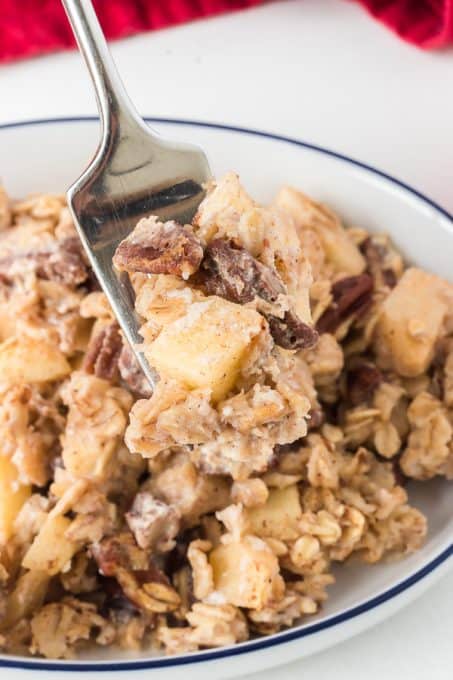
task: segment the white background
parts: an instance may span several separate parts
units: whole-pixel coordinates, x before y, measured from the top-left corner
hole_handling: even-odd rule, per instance
[[[415,186],[453,212],[453,50],[431,54],[406,45],[374,21],[359,7],[343,0],[302,0],[272,4],[258,9],[196,23],[115,43],[112,50],[132,97],[143,115],[191,118],[261,128],[324,145],[377,166]],[[260,674],[259,680],[303,678],[307,680],[426,680],[451,680],[453,676],[453,572],[408,609],[368,632],[322,654],[276,671]],[[19,119],[95,113],[94,98],[79,56],[70,52],[0,68],[0,123]],[[7,169],[0,166],[0,175],[7,185]]]

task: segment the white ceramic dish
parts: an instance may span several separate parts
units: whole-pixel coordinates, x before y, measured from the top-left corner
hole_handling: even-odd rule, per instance
[[[93,680],[108,674],[116,680],[147,677],[179,680],[191,674],[201,678],[225,678],[250,673],[315,653],[354,635],[389,616],[423,592],[453,564],[453,495],[448,483],[439,480],[410,487],[411,501],[428,516],[430,529],[427,541],[422,550],[402,561],[370,567],[363,565],[340,566],[337,571],[337,581],[323,610],[302,625],[281,633],[231,647],[175,657],[124,656],[116,652],[102,652],[108,656],[65,662],[0,656],[1,675],[22,680],[67,676]],[[409,260],[447,278],[452,278],[453,217],[416,191],[374,169],[327,150],[268,134],[223,126],[183,121],[156,120],[153,125],[165,135],[197,143],[207,151],[216,176],[230,169],[238,170],[246,187],[261,201],[269,200],[279,186],[289,182],[336,209],[348,223],[362,226],[372,231],[387,231]],[[0,176],[12,195],[20,196],[32,191],[63,191],[79,174],[95,149],[98,137],[98,122],[91,117],[30,122],[0,126]]]

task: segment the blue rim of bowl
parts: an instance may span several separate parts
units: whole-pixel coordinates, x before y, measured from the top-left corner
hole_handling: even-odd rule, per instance
[[[39,660],[0,659],[0,668],[14,668],[31,670],[56,671],[103,672],[168,668],[228,658],[273,647],[309,636],[341,624],[374,609],[395,597],[421,581],[453,556],[453,542],[425,566],[391,588],[359,605],[319,622],[308,625],[301,629],[294,629],[227,648],[181,656],[131,661],[98,662],[94,663],[81,661],[77,663]],[[329,149],[293,138],[258,130],[217,123],[171,118],[144,117],[147,122],[158,124],[175,124],[238,133],[285,143],[311,150],[360,168],[389,181],[421,200],[450,221],[453,228],[453,216],[445,209],[416,189],[386,173],[372,166]],[[77,116],[56,118],[29,120],[0,124],[0,130],[23,127],[52,124],[95,122],[99,120],[97,116]]]

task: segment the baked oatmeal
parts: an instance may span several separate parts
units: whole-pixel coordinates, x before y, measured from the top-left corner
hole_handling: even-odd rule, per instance
[[[232,173],[210,186],[191,224],[163,223],[153,216],[141,221],[115,253],[114,266],[128,273],[136,293],[136,309],[142,319],[143,350],[160,377],[152,394],[87,263],[63,197],[39,194],[16,202],[0,191],[0,646],[4,652],[66,659],[81,653],[88,645],[157,650],[173,654],[235,643],[290,627],[321,610],[333,580],[332,565],[355,558],[367,563],[410,553],[422,545],[427,529],[426,517],[408,502],[407,479],[453,478],[453,285],[432,274],[406,266],[387,236],[370,234],[360,228],[345,228],[337,215],[293,188],[284,187],[269,206],[257,205]]]

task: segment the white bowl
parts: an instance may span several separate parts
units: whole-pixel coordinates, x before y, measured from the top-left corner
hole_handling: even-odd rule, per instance
[[[102,671],[112,673],[115,680],[129,680],[133,676],[179,680],[191,673],[200,678],[224,678],[260,670],[312,654],[362,631],[387,617],[422,593],[453,564],[453,511],[451,487],[444,480],[410,486],[410,499],[429,519],[429,536],[422,550],[401,561],[373,566],[344,564],[337,569],[337,583],[329,591],[330,597],[320,613],[288,631],[229,647],[174,657],[150,657],[145,654],[125,656],[113,651],[102,650],[97,657],[67,662],[0,656],[0,667],[8,668],[8,676],[24,680],[42,677],[48,670],[93,680]],[[336,209],[348,223],[362,226],[371,231],[388,231],[408,260],[447,278],[452,278],[453,218],[444,210],[416,191],[381,172],[333,152],[294,140],[255,131],[188,121],[155,120],[152,124],[166,136],[197,143],[207,151],[215,174],[219,175],[230,169],[238,171],[246,187],[260,200],[267,202],[281,184],[291,183]],[[97,146],[98,122],[90,117],[29,122],[0,126],[0,152],[2,179],[11,194],[20,196],[32,191],[64,191],[83,169]]]

